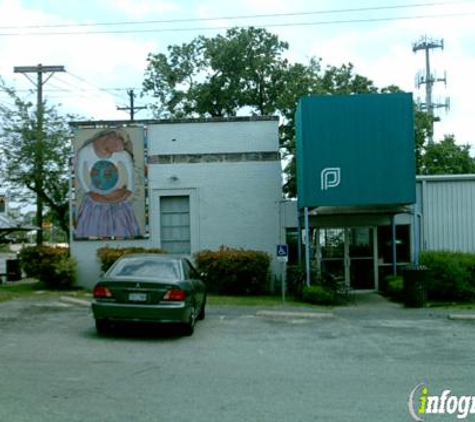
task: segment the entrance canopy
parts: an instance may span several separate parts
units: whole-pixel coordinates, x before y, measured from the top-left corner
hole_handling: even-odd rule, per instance
[[[326,228],[343,227],[362,227],[386,225],[392,224],[393,217],[397,214],[406,214],[411,212],[410,207],[403,205],[382,205],[379,206],[340,207],[338,206],[317,207],[310,209],[308,214],[309,218],[310,227]]]
[[[416,203],[414,121],[412,94],[399,93],[393,94],[338,95],[307,96],[300,99],[296,113],[297,191],[299,209],[304,209],[305,239],[310,239],[309,228],[344,228],[344,243],[345,253],[343,259],[346,263],[345,280],[349,281],[349,227],[369,227],[367,234],[360,230],[360,237],[372,238],[374,256],[363,257],[373,262],[374,272],[377,274],[376,231],[370,227],[394,224],[394,215],[409,212],[406,206]],[[310,242],[305,242],[307,285],[310,285]],[[393,228],[393,245],[397,244]]]

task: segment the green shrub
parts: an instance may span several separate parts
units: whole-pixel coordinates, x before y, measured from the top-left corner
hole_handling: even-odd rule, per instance
[[[108,270],[117,259],[126,254],[135,253],[155,253],[162,254],[166,252],[159,248],[130,247],[120,247],[116,248],[105,246],[97,250],[96,255],[99,259],[101,264],[100,263],[101,270],[104,274]]]
[[[195,254],[195,261],[199,271],[206,274],[205,280],[209,291],[215,293],[232,295],[255,294],[260,294],[265,292],[268,282],[271,256],[265,252],[240,249],[234,249],[222,246],[218,251],[205,250]]]
[[[400,302],[403,298],[404,286],[403,276],[398,276],[391,275],[385,277],[386,288],[386,292],[389,297]]]
[[[419,262],[429,268],[430,272],[430,276],[428,282],[428,296],[429,300],[453,301],[471,301],[475,300],[475,254],[443,251],[425,251],[420,254]]]
[[[20,264],[27,277],[36,278],[45,284],[48,288],[55,289],[60,289],[72,286],[77,281],[77,269],[76,262],[69,255],[69,249],[62,247],[54,247],[43,245],[23,248],[19,254]]]
[[[302,294],[303,288],[306,282],[307,277],[305,264],[301,264],[297,265],[291,265],[287,266],[287,288],[290,294],[293,294],[296,299],[298,300],[302,299]],[[322,275],[315,264],[313,262],[310,267],[310,283],[323,284]]]
[[[287,290],[289,294],[294,295],[294,297],[298,299],[302,299],[303,288],[306,278],[306,271],[305,266],[301,265],[287,265],[287,273],[286,284]]]
[[[306,302],[319,305],[331,305],[336,303],[336,297],[334,291],[329,288],[319,285],[315,285],[313,286],[307,286],[303,287],[302,298],[303,301]]]
[[[4,244],[0,243],[0,253],[7,253],[11,252],[10,245],[8,244]]]

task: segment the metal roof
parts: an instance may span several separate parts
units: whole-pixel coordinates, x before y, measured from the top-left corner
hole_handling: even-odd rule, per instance
[[[15,231],[27,231],[36,230],[39,228],[38,227],[30,225],[20,225],[5,215],[0,215],[0,236],[1,236],[7,233]]]

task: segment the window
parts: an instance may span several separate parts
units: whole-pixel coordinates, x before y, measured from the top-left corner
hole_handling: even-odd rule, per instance
[[[136,277],[149,277],[164,280],[176,280],[180,278],[179,272],[179,268],[175,262],[144,258],[124,258],[114,266],[110,272],[110,276],[129,277],[133,278]]]
[[[196,270],[189,261],[185,259],[183,262],[183,266],[185,275],[185,279],[198,279],[200,278],[199,275]]]
[[[396,225],[397,263],[410,262],[411,260],[411,248],[410,225]],[[392,252],[393,254],[392,239],[392,226],[378,226],[378,244],[379,258],[382,258],[383,262],[387,264],[393,262]]]
[[[189,196],[162,196],[160,199],[160,205],[161,247],[169,253],[184,254],[191,254],[190,219],[190,203]]]

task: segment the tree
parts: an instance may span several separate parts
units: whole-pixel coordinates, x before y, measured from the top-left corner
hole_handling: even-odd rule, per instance
[[[475,173],[475,158],[470,156],[470,145],[456,145],[454,135],[445,135],[444,139],[439,142],[430,143],[425,146],[425,151],[422,158],[421,174],[462,174]]]
[[[31,202],[32,197],[36,196],[41,198],[58,225],[67,233],[69,232],[68,201],[69,181],[69,159],[71,152],[71,132],[66,118],[60,116],[54,107],[43,106],[44,132],[42,136],[41,151],[38,150],[38,137],[36,109],[32,103],[21,100],[13,89],[6,86],[0,78],[0,89],[5,92],[13,102],[13,106],[0,105],[0,150],[2,158],[0,165],[0,175],[3,181],[3,185],[8,187],[14,198],[19,202]],[[42,221],[35,223],[41,225]]]
[[[433,136],[433,121],[434,117],[430,113],[420,110],[416,104],[415,109],[415,140],[416,170],[417,174],[423,174],[424,158],[424,150],[427,140]]]
[[[287,93],[288,96],[294,96],[293,102],[288,104],[288,108],[281,108],[284,117],[284,122],[281,126],[281,143],[289,160],[284,170],[286,176],[286,180],[282,190],[290,197],[297,197],[297,187],[296,172],[297,168],[295,144],[295,122],[294,117],[297,105],[298,98],[304,95],[318,94],[321,95],[344,94],[365,94],[378,92],[372,81],[360,75],[354,73],[354,68],[351,63],[345,64],[340,67],[328,66],[322,71],[320,63],[313,59],[306,70],[296,79],[301,85]],[[286,75],[290,79],[295,76],[291,71]]]
[[[364,94],[373,93],[402,93],[401,89],[394,85],[378,89],[371,80],[355,73],[352,63],[322,68],[321,59],[311,58],[307,64],[291,63],[283,57],[289,47],[287,43],[280,41],[278,37],[264,30],[250,27],[229,29],[224,36],[220,35],[213,38],[199,37],[187,44],[168,46],[168,53],[149,54],[143,89],[157,99],[154,109],[156,117],[218,117],[233,116],[242,110],[257,115],[277,114],[280,118],[280,147],[286,162],[284,192],[292,198],[297,194],[295,145],[295,115],[298,99],[306,95]],[[445,139],[440,145],[427,146],[426,142],[432,135],[434,117],[415,106],[415,149],[417,173],[425,173],[439,171],[465,171],[471,169],[467,147],[458,147]],[[450,155],[444,158],[436,156],[441,149]]]
[[[143,88],[144,92],[150,93],[159,101],[154,107],[156,117],[191,117],[195,116],[210,117],[234,116],[242,107],[250,107],[253,113],[262,115],[275,113],[280,78],[287,62],[282,56],[289,44],[280,41],[277,36],[260,28],[229,28],[225,36],[219,35],[213,38],[201,36],[194,39],[190,43],[168,47],[168,55],[161,53],[149,55]]]
[[[322,70],[321,59],[311,58],[308,64],[291,63],[283,57],[289,45],[264,29],[250,27],[229,29],[224,36],[220,35],[213,38],[199,37],[187,44],[168,46],[168,53],[149,54],[142,91],[153,95],[158,100],[154,107],[156,117],[213,117],[234,116],[241,110],[258,115],[280,115],[280,145],[288,163],[285,169],[286,179],[284,190],[289,196],[296,196],[296,178],[294,117],[299,97],[314,94],[343,94],[372,93],[378,91],[372,81],[355,73],[351,62],[340,67],[329,66]]]

